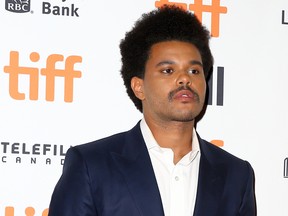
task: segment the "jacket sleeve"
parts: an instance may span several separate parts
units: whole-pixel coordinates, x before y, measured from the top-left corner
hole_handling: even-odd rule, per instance
[[[97,216],[96,208],[95,207],[92,196],[89,175],[85,161],[79,151],[75,148],[71,147],[67,152],[64,164],[62,176],[60,178],[53,192],[49,208],[49,212],[48,216]]]
[[[256,216],[257,214],[256,207],[255,188],[255,181],[254,174],[253,170],[251,166],[247,161],[246,164],[247,162],[248,173],[247,177],[248,176],[246,184],[246,189],[243,198],[241,206],[239,210],[239,216]]]

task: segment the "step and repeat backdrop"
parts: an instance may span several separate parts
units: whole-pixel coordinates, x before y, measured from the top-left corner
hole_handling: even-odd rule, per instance
[[[69,147],[87,142],[130,129],[142,117],[126,94],[120,74],[120,61],[119,42],[143,12],[147,12],[164,4],[177,4],[195,13],[212,34],[211,47],[215,60],[213,76],[209,83],[210,93],[206,114],[198,124],[197,129],[201,136],[222,148],[250,162],[255,170],[258,216],[287,216],[288,190],[288,83],[288,0],[270,0],[241,1],[229,0],[144,0],[95,1],[91,0],[2,0],[0,6],[0,164],[0,216],[47,216],[50,198],[54,187],[61,174],[66,151]]]

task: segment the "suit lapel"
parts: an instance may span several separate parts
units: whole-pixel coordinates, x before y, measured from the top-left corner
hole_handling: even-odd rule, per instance
[[[199,138],[199,140],[201,151],[201,157],[200,161],[199,174],[197,194],[194,213],[194,216],[204,216],[208,215],[210,216],[217,215],[217,210],[220,205],[221,197],[223,192],[224,184],[224,179],[225,171],[221,168],[221,164],[218,164],[213,161],[213,157],[210,153],[210,151],[207,147],[207,143]]]
[[[121,154],[115,153],[111,153],[116,165],[120,171],[123,175],[127,183],[128,188],[139,210],[139,214],[143,216],[164,216],[162,204],[160,195],[153,169],[150,159],[148,151],[144,142],[140,128],[139,123],[131,130],[127,134],[122,153]]]
[[[110,152],[113,158],[116,166],[122,174],[127,182],[127,186],[133,198],[141,216],[164,216],[164,214],[160,194],[147,148],[145,143],[138,123],[133,129],[126,134],[124,146],[121,153]],[[221,165],[221,163],[217,163],[211,152],[211,150],[208,146],[208,144],[199,137],[199,142],[201,151],[201,155],[199,171],[198,187],[194,212],[194,216],[204,216],[208,215],[210,216],[217,215],[217,211],[220,204],[224,186],[225,171]]]

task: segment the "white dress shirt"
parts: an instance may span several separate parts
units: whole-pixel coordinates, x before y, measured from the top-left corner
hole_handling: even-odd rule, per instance
[[[174,156],[173,151],[169,148],[163,148],[159,146],[147,124],[143,118],[140,124],[141,131],[149,153],[156,178],[161,197],[164,210],[165,216],[191,216],[193,215],[197,191],[199,169],[200,157],[200,151],[198,139],[194,128],[193,127],[192,150],[187,154],[175,165],[173,161]]]

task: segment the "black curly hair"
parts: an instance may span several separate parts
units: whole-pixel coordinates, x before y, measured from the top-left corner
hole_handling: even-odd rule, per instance
[[[170,6],[166,5],[162,7],[145,14],[137,21],[131,31],[126,33],[125,38],[121,40],[120,47],[122,58],[122,64],[121,73],[127,93],[139,111],[142,112],[142,102],[135,95],[131,87],[131,79],[134,77],[144,78],[145,67],[151,47],[155,44],[159,42],[175,40],[191,43],[196,46],[200,53],[203,63],[205,76],[207,79],[212,71],[213,63],[213,58],[209,46],[210,33],[198,20],[195,15],[174,5]]]

